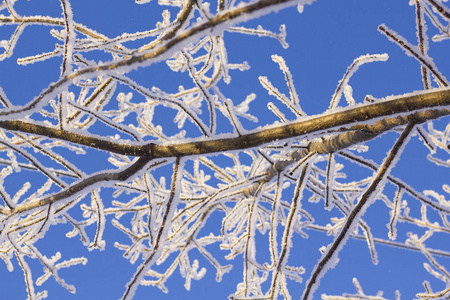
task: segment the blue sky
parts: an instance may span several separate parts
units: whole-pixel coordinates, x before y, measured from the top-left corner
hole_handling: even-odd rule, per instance
[[[318,0],[300,14],[294,7],[240,25],[254,28],[260,24],[266,29],[278,32],[281,24],[286,24],[288,48],[284,49],[275,39],[225,32],[229,63],[240,63],[247,61],[251,68],[245,72],[229,71],[232,78],[230,85],[220,84],[221,91],[238,104],[252,91],[257,96],[250,106],[252,113],[259,118],[259,123],[242,121],[244,127],[249,130],[278,120],[267,108],[267,103],[276,101],[259,83],[258,76],[267,76],[280,91],[288,93],[282,73],[277,65],[270,59],[273,54],[283,56],[292,74],[303,110],[311,115],[325,111],[340,79],[354,59],[365,54],[389,53],[389,61],[364,64],[350,80],[356,102],[362,102],[367,93],[379,98],[423,89],[419,64],[376,30],[382,22],[416,45],[414,6],[407,5],[409,1],[373,0]],[[423,292],[422,281],[428,279],[437,290],[445,286],[423,270],[424,257],[421,253],[377,245],[380,264],[373,266],[365,241],[350,240],[340,255],[340,263],[323,278],[315,300],[323,293],[339,295],[344,292],[355,293],[351,278],[357,277],[364,291],[372,296],[382,289],[386,298],[395,299],[395,290],[400,290],[403,299],[412,299],[417,292]],[[77,293],[73,296],[51,279],[35,290],[48,289],[50,299],[117,299],[123,294],[125,285],[135,271],[139,261],[133,265],[122,257],[123,252],[114,247],[114,241],[126,242],[127,238],[111,225],[109,218],[105,233],[106,250],[89,252],[76,237],[68,240],[64,234],[72,229],[66,224],[54,226],[37,245],[48,258],[59,250],[66,259],[84,256],[90,261],[84,266],[79,265],[59,272],[66,282],[76,285]],[[13,55],[0,63],[0,85],[13,104],[23,106],[60,77],[61,56],[24,67],[16,64],[18,58],[53,50],[57,40],[50,35],[48,26],[28,26],[20,37]],[[80,0],[71,2],[75,20],[109,37],[152,28],[159,19],[163,9],[169,9],[174,17],[177,11],[174,7],[159,7],[156,1],[143,5],[136,4],[132,1]],[[140,287],[134,299],[224,299],[234,292],[242,277],[242,257],[228,263],[224,258],[225,254],[216,249],[217,258],[224,264],[231,263],[235,266],[218,284],[215,280],[215,270],[205,261],[200,260],[202,267],[207,267],[207,274],[201,281],[193,281],[189,293],[183,288],[184,281],[176,270],[167,283],[169,293],[165,294],[155,287]],[[418,190],[432,189],[442,193],[442,184],[448,182],[449,172],[426,161],[427,148],[414,136],[393,173]],[[308,240],[295,235],[290,263],[296,265],[302,264],[306,270],[301,284],[289,282],[290,291],[294,299],[299,298],[312,268],[320,257],[319,248],[331,242],[332,238],[323,233],[310,230]],[[168,92],[175,92],[180,84],[192,85],[187,73],[174,73],[162,62],[147,68],[141,68],[128,74],[135,82],[148,87],[157,86]],[[3,299],[26,299],[26,293],[23,275],[15,260],[15,271],[11,273],[0,263],[0,287]],[[21,0],[16,2],[15,9],[21,15],[47,15],[53,17],[61,17],[61,8],[58,0],[28,1]],[[376,201],[364,218],[371,226],[375,236],[386,239],[389,213],[385,206]],[[70,159],[88,174],[104,168],[112,168],[105,154],[97,151],[88,151],[86,156],[74,155]],[[437,43],[430,42],[430,55],[443,74],[449,76],[450,68],[447,55],[449,44],[448,40]],[[380,163],[398,135],[390,133],[368,144],[371,149],[366,156]],[[436,234],[426,245],[430,247],[450,251],[448,236]],[[25,172],[6,188],[11,193],[18,189],[18,182],[33,180],[33,176]],[[331,215],[306,202],[303,207],[317,213],[317,218],[329,219]],[[15,26],[0,26],[0,40],[10,38]],[[269,255],[265,244],[257,240],[258,254],[262,260]],[[359,169],[348,164],[352,179],[368,175]],[[403,242],[410,227],[400,224],[398,239]],[[38,278],[42,269],[38,263],[27,260]],[[438,262],[450,269],[450,258],[437,257]],[[161,110],[155,118],[167,122],[172,122]],[[112,59],[103,53],[95,53],[97,59],[107,61]],[[410,206],[418,210],[411,213],[417,215],[420,208],[412,199],[408,199]],[[103,198],[105,202],[112,198],[111,191],[105,189]],[[443,128],[448,122],[448,118],[436,123]],[[118,91],[130,92],[127,88],[119,87]],[[213,220],[209,228],[217,230]],[[89,234],[95,235],[95,228],[90,228]],[[430,26],[430,37],[435,30]],[[167,170],[160,173],[167,177]],[[80,214],[77,207],[74,215]]]

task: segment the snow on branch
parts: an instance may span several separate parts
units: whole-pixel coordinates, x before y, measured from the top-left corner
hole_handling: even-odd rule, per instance
[[[439,171],[450,166],[450,124],[450,91],[446,74],[446,57],[435,57],[432,42],[449,38],[449,14],[444,0],[414,0],[417,46],[382,24],[378,30],[419,62],[422,85],[410,88],[410,92],[377,99],[371,96],[361,97],[358,84],[349,84],[353,74],[365,63],[387,60],[389,54],[358,54],[339,81],[327,87],[325,81],[306,83],[313,85],[313,94],[304,95],[305,81],[296,64],[302,58],[282,50],[284,57],[265,53],[263,47],[248,49],[249,57],[240,57],[240,51],[258,37],[288,49],[287,25],[255,24],[267,14],[296,6],[300,12],[315,0],[220,0],[213,2],[189,0],[163,0],[149,5],[170,6],[147,18],[144,27],[131,32],[116,33],[111,37],[76,21],[84,18],[73,1],[61,0],[57,10],[63,17],[23,15],[17,0],[5,0],[0,5],[1,52],[0,59],[2,66],[21,51],[31,28],[51,28],[44,33],[55,42],[43,50],[32,47],[15,62],[26,70],[57,62],[60,67],[51,83],[31,100],[23,99],[5,86],[0,90],[0,256],[11,273],[17,265],[23,273],[27,295],[31,299],[47,298],[47,291],[36,291],[52,278],[69,292],[76,293],[76,288],[64,280],[62,270],[86,264],[92,250],[108,252],[112,244],[134,267],[121,299],[132,299],[139,289],[157,288],[167,293],[177,277],[188,291],[212,271],[217,282],[239,277],[229,299],[291,299],[295,293],[303,293],[303,299],[316,299],[315,291],[322,291],[322,299],[385,299],[381,291],[370,295],[365,283],[352,279],[357,293],[338,295],[319,282],[336,264],[347,240],[363,241],[367,258],[375,266],[385,258],[378,245],[423,254],[424,272],[433,278],[416,297],[422,299],[449,296],[449,273],[443,260],[450,257],[448,249],[432,244],[434,238],[450,235],[449,186]],[[426,145],[423,160],[434,168],[432,175],[421,169],[414,177],[429,176],[443,184],[438,188],[423,188],[391,173],[402,153],[409,154],[422,145]],[[52,227],[65,224],[67,238],[75,238],[87,249],[85,257],[62,259],[64,243],[53,243],[52,256],[47,257],[40,242],[49,238]],[[376,153],[396,132],[400,135],[383,161],[372,158]],[[321,113],[309,115],[310,104],[320,106],[317,96],[324,90],[328,95]],[[256,58],[259,67],[268,67],[266,74],[250,74]],[[376,209],[377,218],[367,218],[364,213],[370,209]],[[238,34],[250,43],[235,43]],[[242,262],[241,275],[234,269],[238,261]],[[7,69],[0,81],[15,74]],[[268,66],[256,51],[267,54]],[[21,91],[26,89],[28,83],[18,80]],[[307,20],[308,9],[297,18]],[[279,120],[270,121],[270,110]],[[406,143],[417,138],[424,143]],[[344,108],[340,101],[343,95],[347,103]],[[436,290],[435,281],[445,283]],[[431,76],[439,87],[432,88]],[[298,246],[306,248],[297,255]],[[136,0],[137,5],[151,2]],[[432,39],[429,32],[438,32]]]

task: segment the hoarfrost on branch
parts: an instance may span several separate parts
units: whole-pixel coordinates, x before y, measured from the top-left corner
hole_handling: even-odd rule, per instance
[[[8,271],[22,270],[28,299],[44,299],[53,292],[41,288],[50,277],[72,294],[77,288],[65,280],[58,271],[89,263],[86,257],[65,258],[56,248],[49,259],[40,245],[54,226],[70,226],[67,238],[78,237],[88,251],[102,251],[110,247],[118,248],[137,269],[124,284],[122,299],[132,299],[137,290],[148,290],[150,285],[170,293],[166,285],[178,269],[187,291],[213,269],[217,281],[226,280],[236,261],[243,261],[241,278],[234,291],[229,291],[230,299],[291,299],[294,294],[310,300],[329,270],[344,262],[338,256],[349,240],[364,240],[368,247],[368,257],[375,265],[384,259],[376,252],[379,245],[423,253],[425,273],[435,278],[436,282],[424,281],[423,287],[414,287],[418,299],[450,298],[449,249],[435,249],[426,245],[436,235],[449,239],[450,189],[446,178],[435,178],[442,182],[442,189],[420,191],[391,173],[412,141],[421,141],[428,153],[425,158],[437,168],[450,168],[450,125],[448,119],[450,104],[447,57],[434,60],[431,56],[434,41],[444,43],[449,39],[450,16],[446,1],[428,0],[410,0],[417,41],[409,40],[386,25],[379,25],[378,30],[408,55],[416,60],[423,86],[406,94],[377,99],[370,95],[361,100],[355,93],[359,87],[350,85],[353,76],[364,63],[388,61],[388,53],[363,53],[350,62],[322,114],[308,115],[308,100],[296,86],[297,74],[291,73],[290,63],[277,53],[270,56],[279,74],[261,74],[258,79],[265,93],[252,92],[239,98],[229,92],[237,73],[248,71],[250,65],[227,52],[227,48],[237,34],[250,39],[265,38],[287,49],[289,28],[280,23],[274,31],[265,26],[252,24],[271,13],[297,6],[301,19],[315,0],[197,1],[135,1],[139,4],[166,7],[146,30],[110,37],[77,21],[80,13],[69,0],[60,0],[61,18],[22,13],[26,1],[4,0],[0,5],[0,29],[5,31],[0,42],[2,64],[13,58],[28,27],[47,26],[56,42],[53,49],[17,57],[17,63],[24,66],[59,60],[60,69],[53,82],[39,94],[23,104],[0,88],[0,256]],[[167,80],[180,82],[177,90],[147,85],[152,79],[134,80],[133,73],[154,68],[163,62],[173,74]],[[313,267],[301,265],[312,257],[294,255],[299,239],[307,240],[310,234],[322,234],[325,240],[313,256],[317,260]],[[322,286],[322,299],[385,299],[381,290],[372,296],[364,291],[357,278],[352,278],[357,294],[330,295],[333,291]],[[387,154],[377,162],[368,155],[373,138],[388,144],[387,131],[397,136]],[[385,209],[376,221],[364,219],[373,203],[382,204]],[[269,98],[266,116],[262,118],[252,111],[263,96]],[[105,232],[113,229],[123,234],[116,241],[107,239]],[[89,171],[79,160],[92,161],[98,169]],[[400,299],[401,290],[387,298]],[[372,228],[384,227],[385,235]],[[282,76],[284,84],[275,79]]]

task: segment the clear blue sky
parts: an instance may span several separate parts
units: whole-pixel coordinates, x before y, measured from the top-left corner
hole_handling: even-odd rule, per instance
[[[343,0],[318,0],[299,14],[294,7],[240,25],[254,28],[260,24],[265,28],[277,32],[281,24],[286,24],[288,48],[284,49],[275,39],[225,32],[224,37],[227,44],[229,63],[249,62],[251,69],[243,72],[229,71],[232,78],[230,85],[221,84],[221,90],[238,104],[252,91],[258,96],[249,108],[260,119],[258,124],[242,121],[247,130],[275,122],[276,118],[267,108],[266,103],[277,101],[259,85],[258,75],[267,76],[283,93],[288,93],[279,66],[270,60],[273,53],[283,56],[292,73],[303,110],[311,115],[325,111],[338,82],[354,59],[363,54],[389,53],[389,61],[363,65],[350,81],[356,101],[361,102],[368,93],[379,98],[423,89],[419,64],[377,31],[377,26],[383,23],[401,34],[412,43],[416,44],[414,7],[408,5],[409,0]],[[355,293],[351,278],[357,277],[366,293],[374,296],[379,289],[385,291],[384,296],[389,299],[395,299],[395,290],[400,290],[403,299],[412,299],[417,292],[423,292],[422,281],[429,280],[435,288],[444,289],[443,284],[424,271],[422,264],[426,261],[421,253],[377,245],[380,264],[373,266],[365,241],[350,240],[340,255],[340,263],[322,279],[320,288],[315,294],[315,300],[323,293],[338,295],[344,292]],[[49,290],[49,299],[117,299],[123,294],[125,285],[131,277],[140,261],[133,265],[122,257],[122,252],[114,247],[114,241],[128,242],[127,238],[111,225],[109,217],[105,234],[106,250],[89,252],[77,238],[67,239],[64,234],[72,228],[66,224],[54,226],[37,245],[49,258],[57,250],[66,258],[85,256],[89,261],[87,265],[74,267],[60,271],[61,278],[77,287],[77,295],[70,294],[51,279],[35,290]],[[58,41],[49,34],[50,27],[28,26],[24,31],[12,56],[0,63],[0,85],[14,105],[24,105],[60,76],[61,56],[25,67],[16,65],[17,58],[53,50]],[[138,6],[134,1],[72,0],[74,20],[110,37],[118,36],[125,32],[133,32],[153,28],[164,8],[176,15],[177,9],[157,6],[157,1]],[[169,294],[162,293],[158,288],[140,286],[134,299],[224,299],[235,291],[236,285],[242,279],[242,257],[228,263],[224,258],[225,254],[217,250],[216,255],[223,264],[233,263],[233,271],[225,275],[222,282],[215,282],[215,270],[203,259],[200,266],[208,268],[204,279],[192,283],[190,293],[183,288],[184,282],[177,270],[167,283]],[[415,137],[393,173],[420,191],[431,188],[442,193],[441,186],[449,177],[449,171],[428,163],[424,157],[428,151]],[[309,240],[295,235],[290,265],[303,265],[306,269],[302,284],[288,282],[293,299],[299,299],[312,268],[320,257],[319,248],[331,242],[332,238],[320,232],[308,231]],[[129,76],[146,87],[157,86],[168,92],[175,92],[180,84],[192,85],[186,73],[173,74],[163,62],[151,67],[131,72]],[[15,260],[15,270],[12,274],[0,262],[0,299],[26,299],[26,292],[22,271]],[[53,17],[61,17],[60,2],[56,0],[36,1],[19,0],[14,8],[21,15],[47,15]],[[375,202],[364,218],[372,227],[374,236],[386,239],[389,214],[384,205]],[[107,154],[89,152],[86,156],[71,157],[73,163],[79,164],[87,174],[105,167],[112,168],[107,161]],[[430,44],[430,54],[444,75],[450,76],[450,66],[448,62],[449,40]],[[373,149],[366,155],[380,163],[397,135],[390,134],[369,144]],[[450,251],[449,237],[436,235],[426,246]],[[10,38],[15,26],[0,26],[0,40]],[[36,278],[41,275],[42,268],[38,263],[28,260]],[[400,224],[398,241],[405,241],[409,227]],[[258,250],[262,260],[267,254],[266,244],[260,243]],[[450,258],[437,257],[438,261],[449,269]],[[105,190],[104,202],[111,201],[110,191]],[[322,214],[314,217],[326,221],[331,215]],[[304,208],[316,209],[304,201]],[[111,59],[106,55],[100,54],[105,62]],[[355,179],[360,170],[355,168]],[[12,192],[17,186],[7,187]],[[89,232],[94,235],[94,227]]]

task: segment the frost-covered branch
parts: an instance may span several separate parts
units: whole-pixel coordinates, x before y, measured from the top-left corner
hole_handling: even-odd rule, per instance
[[[377,173],[370,185],[361,197],[349,216],[347,217],[346,221],[339,234],[331,245],[328,246],[326,251],[314,269],[311,276],[308,281],[307,285],[302,297],[304,299],[312,299],[313,293],[317,288],[320,280],[323,275],[329,268],[333,268],[337,262],[339,252],[348,239],[350,234],[361,217],[365,212],[378,193],[382,190],[389,170],[394,166],[406,144],[416,124],[411,121],[404,130],[390,151],[383,164]]]
[[[311,134],[316,134],[326,130],[332,130],[337,133],[348,130],[348,134],[338,134],[332,139],[326,143],[314,146],[316,153],[327,153],[339,150],[353,144],[374,138],[379,134],[398,126],[407,124],[408,120],[412,119],[419,123],[438,118],[450,114],[450,110],[446,109],[450,102],[450,89],[436,90],[395,97],[388,100],[307,118],[300,121],[284,125],[275,126],[236,137],[211,139],[203,141],[196,141],[177,144],[155,144],[137,145],[131,142],[125,143],[88,135],[62,130],[47,126],[20,121],[0,121],[0,127],[9,130],[35,134],[68,141],[74,143],[119,154],[137,156],[149,155],[153,158],[158,158],[195,155],[234,150],[240,150],[255,147],[281,139],[298,138]],[[348,143],[345,147],[337,145],[340,143]],[[360,137],[350,137],[356,135]]]
[[[399,250],[419,251],[424,254],[424,271],[446,285],[437,291],[433,282],[424,282],[425,291],[416,295],[420,298],[448,297],[449,273],[442,261],[450,256],[445,246],[432,244],[432,236],[446,237],[450,232],[450,188],[440,170],[450,167],[450,95],[446,52],[434,51],[432,42],[449,39],[449,20],[446,1],[428,0],[409,1],[415,7],[416,45],[382,24],[378,30],[416,60],[406,60],[417,65],[419,85],[412,81],[404,93],[400,84],[388,92],[376,83],[364,87],[380,97],[397,93],[383,98],[362,95],[357,83],[358,68],[367,62],[378,62],[383,78],[397,61],[385,54],[352,53],[354,47],[344,46],[351,54],[345,74],[334,77],[332,86],[326,86],[328,67],[317,82],[308,73],[297,74],[307,67],[296,63],[316,58],[287,54],[292,38],[303,37],[302,29],[291,34],[292,27],[276,23],[277,14],[268,23],[254,24],[267,14],[296,6],[303,21],[303,8],[315,0],[219,0],[215,2],[192,0],[163,0],[148,5],[158,16],[150,14],[135,31],[113,33],[111,37],[78,22],[82,19],[78,1],[60,0],[55,11],[63,17],[33,15],[22,8],[31,3],[23,0],[5,0],[0,5],[0,61],[4,67],[10,58],[26,70],[57,63],[60,68],[39,91],[32,100],[21,95],[33,82],[18,81],[16,94],[11,87],[0,88],[0,255],[10,272],[18,264],[23,271],[28,298],[37,299],[47,297],[47,291],[35,291],[50,278],[72,293],[76,288],[66,283],[58,270],[87,262],[84,256],[57,262],[62,256],[57,248],[53,257],[47,258],[38,242],[48,238],[52,226],[68,226],[67,238],[77,237],[88,251],[106,250],[113,244],[136,269],[130,272],[122,299],[132,299],[140,286],[153,286],[167,293],[169,285],[180,276],[187,290],[212,269],[218,282],[227,278],[237,260],[244,265],[235,290],[230,292],[230,299],[290,299],[297,291],[310,300],[329,267],[333,267],[347,239],[362,240],[368,248],[367,257],[376,265],[386,257],[377,248],[379,244]],[[427,176],[443,183],[441,190],[427,186],[425,192],[411,180],[390,173],[409,139],[418,138],[407,149],[424,146],[423,160],[434,168],[431,175],[420,169],[414,177]],[[370,296],[356,278],[352,279],[357,293],[337,296],[322,283],[323,299],[384,299],[381,292]],[[22,57],[15,58],[36,28],[55,43],[44,43],[40,36]],[[397,132],[402,134],[382,163],[371,149],[380,149]],[[260,38],[276,45],[275,50],[234,41],[239,34],[243,41]],[[307,240],[311,234],[335,240],[327,247],[316,246],[316,238]],[[370,218],[363,213],[376,200],[378,205],[377,218]],[[259,67],[267,67],[267,74],[252,74],[255,58]],[[12,66],[0,79],[0,85],[15,76]],[[114,21],[116,25],[130,20],[122,12]],[[318,249],[323,256],[314,266],[304,261],[314,261]],[[37,277],[33,260],[45,268]],[[256,52],[267,54],[268,66]],[[306,283],[302,280],[305,273],[312,274]],[[297,256],[298,240],[304,248]],[[304,96],[305,86],[314,92]],[[171,7],[159,10],[150,5]],[[139,26],[135,19],[127,25]],[[416,166],[415,158],[406,164]],[[374,70],[368,63],[364,71]],[[446,48],[445,40],[437,48]],[[322,97],[322,89],[331,97]],[[106,6],[95,17],[107,11]],[[139,0],[134,5],[151,1]],[[313,103],[315,113],[309,115]]]

